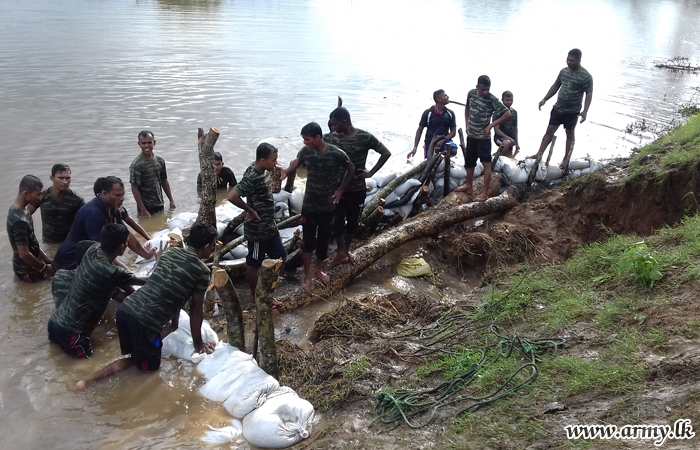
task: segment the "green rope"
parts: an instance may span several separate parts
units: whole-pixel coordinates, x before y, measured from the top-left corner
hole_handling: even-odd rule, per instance
[[[496,344],[481,350],[479,361],[466,372],[450,381],[442,383],[435,388],[419,390],[399,389],[392,392],[384,391],[378,392],[376,409],[378,416],[369,427],[380,421],[386,425],[402,421],[411,428],[420,428],[429,424],[440,409],[468,401],[473,403],[459,411],[457,415],[475,411],[496,401],[511,395],[534,382],[538,375],[536,360],[537,356],[551,350],[554,357],[559,347],[565,343],[565,339],[521,339],[516,335],[511,338],[505,337],[495,325],[490,325],[490,331],[498,340]],[[500,360],[510,358],[515,351],[528,361],[513,372],[496,390],[485,396],[480,397],[470,396],[458,396],[459,392],[471,385],[485,368],[494,364]],[[421,424],[413,423],[411,418],[427,415]],[[515,381],[520,374],[530,372],[523,381]],[[444,342],[443,338],[430,340],[432,344]],[[444,317],[443,324],[449,323],[451,319]]]

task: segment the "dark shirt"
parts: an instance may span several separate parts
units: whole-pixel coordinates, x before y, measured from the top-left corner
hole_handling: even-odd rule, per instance
[[[261,171],[252,164],[247,168],[241,181],[233,188],[238,192],[241,197],[245,197],[247,205],[256,211],[261,220],[259,221],[249,221],[245,223],[244,230],[245,238],[250,242],[263,242],[276,237],[279,235],[274,218],[274,201],[272,193],[272,187],[271,176],[269,172],[265,170]]]
[[[19,255],[17,246],[27,246],[30,253],[41,261],[40,247],[35,235],[32,217],[27,209],[22,210],[14,205],[10,206],[7,217],[6,228],[11,247],[13,251],[13,269],[16,274],[22,277],[27,274],[38,272],[22,260]]]
[[[145,208],[149,211],[157,211],[164,207],[162,185],[167,179],[167,173],[165,160],[160,156],[154,154],[153,158],[147,158],[143,154],[139,154],[134,160],[130,167],[130,183],[138,188]]]
[[[511,116],[505,121],[499,125],[500,130],[510,138],[514,138],[515,133],[517,129],[517,111],[513,108],[507,108],[507,109],[496,112],[493,113],[492,120],[494,122],[497,120],[508,110],[511,112]]]
[[[592,92],[593,88],[593,81],[592,77],[588,71],[582,67],[576,70],[572,70],[565,66],[560,72],[555,82],[560,88],[557,101],[553,108],[563,113],[573,113],[577,114],[580,112],[584,94]]]
[[[41,211],[42,225],[42,237],[44,241],[54,243],[62,242],[68,234],[74,219],[78,211],[85,203],[84,199],[69,189],[65,195],[60,197],[53,194],[53,187],[49,187],[43,194],[40,207]]]
[[[450,128],[456,129],[456,118],[454,112],[446,107],[442,113],[438,112],[435,106],[430,107],[432,108],[425,110],[421,118],[419,126],[426,128],[425,145],[428,146],[435,135],[445,135],[449,133]]]
[[[226,189],[229,187],[233,188],[237,185],[237,181],[235,175],[231,169],[225,166],[221,170],[219,174],[216,179],[217,183],[217,189]],[[202,189],[202,175],[200,171],[197,178],[197,193],[201,193]]]
[[[486,134],[485,129],[491,122],[491,118],[495,113],[499,118],[508,110],[497,97],[490,93],[487,99],[479,97],[476,88],[469,91],[466,103],[469,113],[469,117],[467,129],[467,136],[476,139],[489,139],[489,135]]]
[[[61,245],[54,259],[54,269],[72,269],[76,267],[75,260],[75,248],[78,243],[83,240],[87,240],[100,241],[100,232],[106,223],[122,223],[122,218],[121,214],[117,208],[110,210],[107,209],[100,196],[96,196],[95,198],[84,205],[78,212],[66,240]]]

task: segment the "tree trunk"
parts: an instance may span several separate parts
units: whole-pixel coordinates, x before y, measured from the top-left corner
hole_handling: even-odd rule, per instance
[[[379,201],[384,199],[399,186],[406,181],[421,172],[425,167],[427,163],[427,159],[422,162],[402,175],[394,179],[378,191],[370,202],[364,208],[360,221],[361,223],[365,222],[371,213],[380,205]]]
[[[450,192],[449,190],[450,186],[450,159],[451,149],[444,152],[444,164],[445,162],[444,179],[443,198],[448,196]]]
[[[202,188],[200,206],[197,221],[201,223],[208,223],[216,228],[216,217],[215,213],[216,199],[216,175],[214,167],[214,146],[220,134],[218,130],[212,127],[205,136],[202,129],[197,130],[199,138],[198,145],[200,166],[200,170],[202,177]]]
[[[215,267],[212,272],[213,276],[213,284],[219,295],[226,316],[227,326],[227,335],[230,345],[236,347],[241,351],[245,352],[244,324],[242,311],[237,293],[227,272],[223,269],[219,267]]]
[[[299,225],[301,219],[301,215],[295,215],[283,220],[277,224],[277,229],[282,229]],[[244,236],[239,236],[226,244],[222,247],[221,251],[221,255],[225,255],[233,249],[247,240]],[[209,258],[209,262],[213,261],[213,255]],[[237,216],[234,220],[239,218]]]
[[[272,184],[272,192],[275,193],[279,193],[281,190],[282,178],[281,180],[282,170],[279,166],[275,166],[275,167],[272,172],[271,176]]]
[[[384,209],[382,206],[378,206],[367,218],[360,226],[359,234],[362,236],[368,236],[372,234],[376,229],[384,213]]]
[[[263,261],[259,276],[255,294],[255,301],[257,309],[257,325],[259,333],[260,353],[260,368],[277,379],[279,379],[279,374],[277,360],[273,318],[272,317],[272,300],[282,262],[282,259],[272,260],[267,259]]]
[[[414,218],[405,221],[397,226],[374,237],[355,250],[356,265],[344,264],[335,267],[326,273],[332,278],[329,286],[318,288],[318,284],[312,295],[305,294],[301,288],[279,299],[285,303],[279,309],[286,310],[291,310],[310,303],[317,299],[325,299],[339,292],[352,280],[384,255],[411,240],[434,235],[451,226],[469,219],[506,211],[517,205],[518,201],[515,196],[507,191],[497,197],[493,197],[483,202],[469,203],[443,209],[432,208]]]

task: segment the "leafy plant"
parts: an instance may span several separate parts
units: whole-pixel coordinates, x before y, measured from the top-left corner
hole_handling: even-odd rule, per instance
[[[636,243],[625,251],[619,260],[618,265],[619,270],[623,273],[630,273],[636,279],[644,284],[652,286],[664,276],[658,269],[659,264],[653,256],[643,241]]]

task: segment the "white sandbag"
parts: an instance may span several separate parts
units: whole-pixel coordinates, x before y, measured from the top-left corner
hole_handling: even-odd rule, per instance
[[[364,202],[364,206],[366,207],[372,199],[373,199],[374,195],[367,195]]]
[[[156,264],[157,261],[153,258],[153,260],[152,261],[148,261],[142,264],[139,270],[134,273],[136,277],[143,278],[144,278],[148,277]]]
[[[287,203],[285,202],[279,202],[274,204],[274,219],[278,221],[282,220],[289,217],[289,207]]]
[[[371,196],[375,194],[379,191],[379,188],[375,186],[373,189],[367,191],[366,195],[369,196]]]
[[[289,204],[291,211],[295,214],[300,214],[303,202],[304,192],[304,188],[299,187],[295,187],[289,198]]]
[[[153,238],[160,237],[168,234],[172,231],[168,228],[167,228],[150,235]],[[181,231],[180,232],[181,234]]]
[[[147,241],[143,244],[144,248],[150,248],[148,247],[156,248],[158,252],[162,252],[166,249],[170,242],[170,237],[169,239],[168,234],[173,233],[177,235],[182,239],[182,232],[180,228],[176,228],[172,230],[162,230],[154,235],[151,239]],[[146,259],[139,255],[136,259],[135,263],[139,264],[145,261],[155,261],[155,256],[148,259]]]
[[[242,419],[253,410],[263,405],[267,399],[269,395],[280,388],[279,382],[273,377],[258,367],[257,370],[251,370],[244,377],[239,379],[240,388],[235,390],[224,403],[224,407],[233,417]]]
[[[267,448],[288,448],[309,437],[308,428],[311,424],[314,413],[314,408],[309,402],[298,397],[297,393],[288,393],[268,399],[263,405],[246,416],[243,421],[243,435],[247,442],[258,447]]]
[[[220,205],[215,208],[216,221],[226,224],[239,215],[244,211],[227,201]]]
[[[378,189],[378,184],[376,180],[372,178],[369,178],[365,179],[365,181],[366,187],[368,191],[368,192],[373,190]]]
[[[255,369],[259,369],[254,360],[243,360],[218,373],[210,379],[200,389],[200,393],[206,398],[213,401],[222,402],[229,398],[238,388],[239,390],[242,384],[237,382],[249,372]]]
[[[205,437],[201,438],[201,441],[211,444],[221,444],[232,443],[239,439],[242,433],[242,422],[233,418],[231,426],[220,428],[214,428],[209,425],[210,431],[205,431]]]
[[[189,316],[185,311],[181,310],[177,330],[171,333],[163,339],[162,353],[166,355],[172,355],[178,358],[190,360],[195,352],[191,333]],[[217,334],[213,331],[207,320],[203,320],[201,328],[201,334],[203,342],[216,344],[219,342]]]
[[[443,159],[442,158],[436,170],[436,173],[444,173],[445,167],[445,160]]]
[[[570,170],[568,174],[570,180],[573,180],[581,177],[582,175],[582,171],[580,170]]]
[[[388,172],[390,173],[379,174],[375,174],[372,178],[376,181],[379,188],[381,188],[385,186],[390,182],[395,179],[397,175],[396,174],[395,172]]]
[[[217,221],[216,225],[217,231],[217,236],[220,237],[221,237],[224,231],[226,230],[227,224],[222,222]]]
[[[481,161],[477,161],[476,165],[474,169],[474,178],[480,177],[484,172],[484,167]],[[466,179],[466,168],[464,178]],[[500,157],[499,160],[501,159]],[[452,179],[452,174],[451,177]]]
[[[406,194],[407,191],[412,187],[419,186],[421,183],[421,181],[417,179],[413,178],[406,181],[397,187],[394,191],[397,197],[401,197]]]
[[[284,190],[282,190],[278,193],[273,193],[273,198],[275,203],[282,202],[288,202],[289,199],[291,195],[291,193]]]
[[[227,255],[231,255],[226,259],[236,259],[245,258],[248,254],[248,248],[246,243],[237,246],[232,249]]]
[[[399,199],[399,198],[395,192],[391,192],[385,199],[385,204],[389,204]]]
[[[461,178],[466,178],[467,174],[465,166],[458,164],[453,164],[450,169],[450,178],[460,179]],[[483,165],[481,165],[481,162],[477,162],[477,169],[480,165],[483,172]],[[476,169],[475,172],[476,174]],[[474,175],[477,176],[479,175]]]
[[[451,178],[450,180],[455,183],[457,187],[464,185],[466,182],[466,178],[458,178],[460,179]]]
[[[198,214],[190,212],[182,212],[167,220],[167,226],[172,230],[176,228],[184,229],[190,227],[194,224],[197,219]]]
[[[547,167],[547,171],[545,181],[547,183],[563,178],[564,175],[562,170],[561,169],[558,165],[551,165],[551,164]]]
[[[603,169],[604,165],[601,162],[590,159],[590,164],[589,168],[591,169],[591,172],[599,171]]]
[[[498,161],[497,161],[496,165],[492,165],[492,171],[500,173],[502,172],[507,160],[510,160],[510,158],[504,157],[499,157]],[[481,163],[479,162],[478,161],[477,165]],[[483,171],[483,167],[482,165],[482,169]]]
[[[293,238],[295,232],[302,229],[301,225],[294,227],[290,227],[279,230],[280,235],[282,242],[284,242],[288,241]]]
[[[204,358],[197,364],[197,370],[207,379],[211,379],[219,373],[233,366],[245,361],[256,363],[255,362],[252,355],[243,352],[227,343],[220,341],[215,350],[212,354],[204,355]]]
[[[572,171],[586,169],[590,167],[590,161],[586,160],[575,160],[569,162],[569,166],[568,167],[570,171]]]
[[[536,181],[540,182],[545,180],[546,179],[547,171],[546,161],[540,161],[537,172],[535,176],[535,181]]]
[[[524,183],[528,180],[529,172],[524,164],[519,164],[515,161],[508,158],[499,158],[499,160],[504,159],[504,164],[502,168],[502,172],[504,176],[508,179],[511,184],[517,184]],[[534,160],[531,165],[534,166]]]

